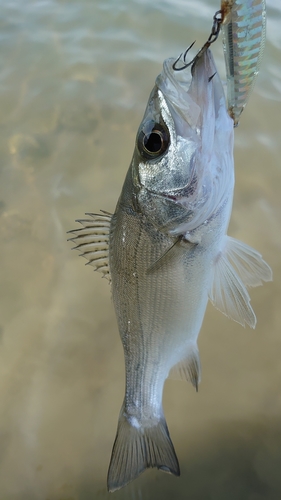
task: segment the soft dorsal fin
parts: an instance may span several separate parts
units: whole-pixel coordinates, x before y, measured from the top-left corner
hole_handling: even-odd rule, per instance
[[[171,368],[169,375],[169,378],[178,380],[178,379],[187,381],[191,382],[198,392],[198,386],[200,382],[201,378],[201,366],[198,348],[197,345],[192,345],[188,350],[188,354],[184,358]]]
[[[209,297],[214,306],[226,315],[244,326],[246,322],[250,327],[255,328],[256,322],[256,317],[250,303],[250,298],[246,286],[257,286],[262,284],[262,281],[270,281],[272,278],[272,273],[270,268],[259,253],[247,245],[233,238],[226,236],[224,246],[222,250],[217,256],[215,261],[213,281]]]
[[[79,222],[84,227],[70,231],[68,232],[76,235],[67,241],[72,241],[77,245],[73,248],[83,252],[79,255],[89,260],[86,264],[92,265],[95,269],[103,274],[103,276],[110,280],[109,261],[109,234],[112,215],[104,211],[101,214],[85,213],[92,218],[84,219],[79,219],[75,222]]]

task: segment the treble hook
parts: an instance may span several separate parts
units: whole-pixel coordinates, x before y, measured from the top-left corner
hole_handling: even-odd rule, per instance
[[[187,68],[191,65],[193,66],[202,54],[210,45],[216,41],[219,35],[220,30],[223,19],[223,10],[218,10],[213,17],[213,24],[210,36],[203,46],[195,56],[190,62],[180,67],[175,67],[181,58],[182,54],[179,56],[173,64],[172,67],[174,71],[180,71]],[[195,40],[187,49],[183,56],[183,60],[185,64],[187,52],[191,49],[195,42]]]
[[[173,64],[172,67],[175,71],[179,71],[186,68],[191,64],[192,64],[193,60],[189,63],[185,64],[184,66],[180,68],[176,68],[176,66],[177,62],[181,59],[182,55],[183,55],[183,59],[185,63],[187,53],[188,53],[191,48],[192,48],[196,41],[194,41],[186,50],[184,53],[184,56],[182,53],[180,55]]]

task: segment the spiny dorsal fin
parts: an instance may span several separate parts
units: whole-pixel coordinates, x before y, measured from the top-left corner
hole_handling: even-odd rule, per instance
[[[86,265],[90,264],[105,277],[110,281],[109,262],[109,234],[112,215],[104,211],[101,214],[85,213],[92,218],[84,219],[79,219],[75,221],[78,222],[84,227],[70,231],[68,232],[76,235],[67,241],[72,241],[77,245],[73,248],[83,252],[79,255],[89,260]]]
[[[200,382],[201,376],[201,366],[199,353],[197,345],[194,345],[190,347],[188,355],[171,368],[169,375],[169,378],[179,380],[185,380],[191,382],[198,392],[198,386]]]
[[[264,281],[268,281],[272,279],[271,269],[262,258],[259,253],[247,245],[233,238],[226,236],[224,248],[219,254],[216,259],[212,286],[209,297],[214,306],[226,315],[244,326],[246,322],[250,327],[255,328],[256,322],[256,317],[250,303],[250,298],[246,286],[258,286]]]

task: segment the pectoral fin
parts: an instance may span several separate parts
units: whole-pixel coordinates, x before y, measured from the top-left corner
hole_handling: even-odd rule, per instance
[[[90,216],[90,219],[80,219],[76,221],[83,225],[83,228],[73,230],[68,232],[76,235],[68,240],[73,242],[77,245],[73,248],[82,252],[80,255],[88,260],[87,264],[94,266],[96,270],[102,273],[110,281],[108,253],[109,241],[109,236],[111,220],[112,215],[104,211],[100,214],[87,213],[86,215]]]
[[[250,327],[255,328],[256,322],[256,317],[250,303],[250,298],[246,286],[257,286],[262,284],[262,281],[268,281],[272,279],[271,269],[262,258],[259,253],[247,245],[233,238],[226,237],[224,248],[217,256],[214,267],[214,273],[212,286],[209,297],[214,306],[226,315],[244,326],[246,322]]]
[[[197,345],[193,345],[189,350],[188,355],[174,366],[170,369],[169,378],[176,379],[185,380],[190,381],[198,392],[198,385],[200,381],[201,377],[201,367],[199,353]]]
[[[167,262],[172,262],[173,258],[177,255],[177,245],[180,245],[190,250],[190,248],[196,244],[197,244],[197,240],[196,243],[190,241],[181,235],[181,236],[177,237],[170,247],[167,248],[163,253],[147,270],[147,274],[157,271],[162,268],[163,265],[167,265],[169,263]]]
[[[174,254],[175,248],[179,241],[178,237],[171,246],[166,250],[164,252],[147,270],[147,274],[149,274],[153,272],[158,271],[163,265],[168,263],[169,259],[171,260],[172,259]]]

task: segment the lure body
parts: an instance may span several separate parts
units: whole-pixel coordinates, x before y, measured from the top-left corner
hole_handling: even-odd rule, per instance
[[[258,74],[263,52],[265,41],[266,17],[266,9],[265,0],[222,0],[221,8],[223,21],[222,26],[223,44],[226,68],[227,80],[227,101],[228,111],[234,122],[234,126],[238,125],[239,117],[247,103],[251,92],[254,86],[256,78]]]

